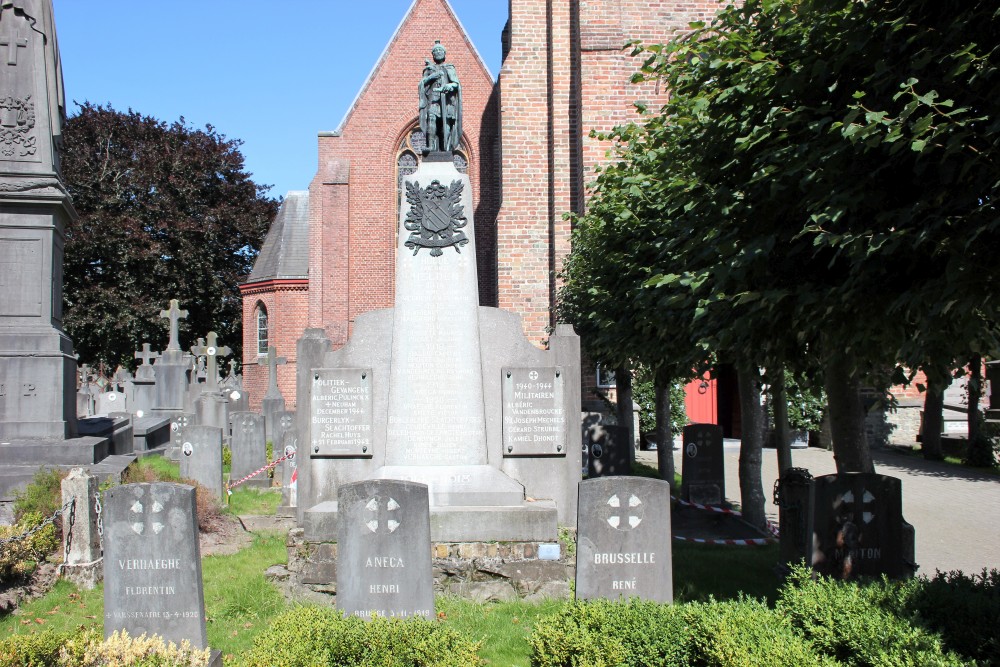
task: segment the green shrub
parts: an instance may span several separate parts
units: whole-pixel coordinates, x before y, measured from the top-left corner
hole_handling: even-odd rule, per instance
[[[0,640],[0,667],[46,667],[58,664],[60,649],[72,635],[48,631],[37,633],[16,634]]]
[[[257,637],[252,648],[236,662],[249,667],[269,667],[276,664],[285,667],[313,667],[321,665],[332,667],[478,667],[483,664],[478,655],[478,644],[439,624],[423,619],[406,620],[377,618],[369,622],[355,617],[345,617],[334,608],[300,607],[288,611],[277,617],[267,632]]]
[[[61,480],[68,474],[60,470],[42,468],[36,472],[31,483],[22,490],[15,491],[13,508],[15,521],[20,521],[22,517],[29,513],[37,513],[45,517],[50,516],[62,506]]]
[[[692,634],[689,664],[708,665],[723,667],[750,665],[765,667],[811,667],[815,665],[836,665],[837,661],[818,653],[806,639],[796,633],[788,619],[770,608],[761,601],[745,598],[737,601],[694,603],[683,606],[683,616]]]
[[[814,576],[809,568],[799,567],[793,570],[778,599],[777,610],[790,620],[794,628],[812,642],[817,650],[848,665],[869,666],[897,666],[958,665],[967,664],[954,654],[946,653],[938,636],[920,627],[912,625],[891,610],[897,605],[898,593],[905,590],[905,585],[886,581],[871,583],[843,582],[821,576]]]
[[[689,661],[690,630],[681,612],[682,607],[632,599],[626,602],[615,602],[600,600],[568,603],[556,614],[536,621],[530,640],[532,667],[602,667],[621,666],[626,667],[688,665]]]
[[[987,664],[1000,656],[1000,639],[997,634],[1000,623],[1000,570],[985,570],[979,575],[967,575],[959,571],[946,573],[938,572],[931,580],[924,577],[913,580],[905,590],[905,596],[895,605],[899,612],[913,614],[917,620],[930,629],[940,633],[946,647],[967,657]]]
[[[0,583],[5,583],[30,573],[33,569],[36,561],[43,560],[60,546],[60,539],[54,525],[50,523],[30,536],[4,543],[0,549]],[[23,515],[17,523],[11,526],[0,526],[0,540],[7,540],[15,536],[21,536],[42,524],[45,518],[38,512],[32,511]]]
[[[230,445],[223,445],[222,455],[223,461],[223,466],[226,468],[231,468],[232,460],[232,451]]]

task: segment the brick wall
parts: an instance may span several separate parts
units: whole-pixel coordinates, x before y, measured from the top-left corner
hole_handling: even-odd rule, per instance
[[[259,410],[268,385],[268,368],[265,356],[258,356],[257,333],[257,310],[260,303],[266,308],[268,315],[268,344],[275,347],[279,357],[285,357],[288,363],[277,366],[278,386],[286,400],[286,409],[295,410],[296,381],[295,376],[296,343],[306,325],[308,309],[308,282],[301,280],[276,280],[240,286],[243,297],[243,348],[242,371],[244,389],[248,392],[251,410]]]

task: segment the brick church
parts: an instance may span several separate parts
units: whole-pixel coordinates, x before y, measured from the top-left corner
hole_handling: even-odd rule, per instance
[[[447,0],[415,0],[336,131],[318,134],[318,171],[306,190],[288,192],[249,277],[243,285],[243,378],[255,410],[266,392],[268,345],[288,361],[278,368],[278,383],[290,409],[295,409],[296,342],[306,328],[323,328],[336,349],[347,342],[356,316],[364,312],[393,306],[400,177],[417,169],[423,140],[418,124],[417,83],[435,39],[447,47],[447,62],[455,65],[462,85],[463,127],[455,164],[470,174],[473,186],[480,303],[519,313],[528,339],[543,347],[553,320],[557,286],[555,276],[570,248],[571,227],[562,214],[584,210],[586,186],[608,147],[588,136],[591,130],[604,130],[630,119],[636,100],[654,101],[661,91],[628,83],[638,64],[621,48],[628,41],[664,42],[693,21],[710,19],[719,5],[713,0],[509,0],[509,19],[502,33],[503,61],[497,78],[489,72]]]

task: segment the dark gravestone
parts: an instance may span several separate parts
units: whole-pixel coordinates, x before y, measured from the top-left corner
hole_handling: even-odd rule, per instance
[[[369,618],[375,613],[384,617],[434,616],[434,600],[431,557],[428,487],[424,484],[394,480],[369,480],[341,486],[338,491],[339,522],[338,531],[337,605],[345,614]]]
[[[722,504],[725,499],[725,482],[723,436],[721,427],[713,424],[691,424],[683,428],[682,461],[682,478],[681,497],[693,503],[716,506]]]
[[[779,510],[780,540],[780,554],[781,562],[786,563],[810,562],[813,544],[813,517],[815,505],[815,491],[813,477],[805,468],[790,468],[782,475],[774,493],[774,502]]]
[[[191,480],[205,487],[217,497],[221,499],[223,495],[222,474],[222,429],[209,426],[189,426],[183,430],[182,442],[180,454],[180,474],[183,479]]]
[[[584,441],[588,449],[588,477],[593,478],[605,476],[626,475],[631,473],[630,451],[631,441],[628,428],[600,423],[595,423],[586,428],[584,435]]]
[[[672,566],[670,512],[670,485],[662,480],[634,477],[606,477],[581,481],[579,485],[576,599],[635,597],[661,602],[672,602]]]
[[[904,543],[908,538],[904,535],[912,529],[905,528],[902,513],[901,483],[898,478],[868,473],[841,473],[814,478],[815,495],[813,568],[822,573],[842,579],[852,579],[861,576],[877,576],[902,577],[912,574],[912,557]]]
[[[262,468],[266,463],[266,446],[264,432],[264,418],[260,415],[249,412],[243,412],[232,415],[231,466],[230,478],[232,483]],[[257,476],[243,483],[244,486],[266,488],[270,486],[266,471]]]
[[[195,489],[189,486],[169,483],[141,483],[114,487],[104,492],[103,514],[104,534],[104,636],[123,629],[134,637],[143,634],[156,634],[176,643],[187,640],[200,650],[207,646],[203,590],[196,509]]]

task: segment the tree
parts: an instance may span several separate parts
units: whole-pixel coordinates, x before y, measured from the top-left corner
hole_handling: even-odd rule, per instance
[[[993,37],[1000,28],[1000,11],[986,4],[905,0],[863,3],[852,0],[751,0],[722,10],[710,25],[693,24],[693,32],[667,45],[636,49],[647,59],[637,80],[657,79],[672,92],[667,104],[641,122],[614,131],[630,182],[608,183],[603,195],[620,207],[619,219],[655,200],[656,224],[614,271],[651,277],[611,307],[611,322],[630,316],[633,330],[676,333],[676,311],[688,313],[691,330],[681,336],[725,355],[745,372],[759,367],[822,371],[828,396],[836,460],[840,470],[872,470],[858,392],[863,382],[884,389],[897,361],[916,369],[999,349],[996,300],[1000,267],[989,258],[1000,242],[995,205],[998,185],[1000,62]]]
[[[242,307],[237,285],[248,274],[278,203],[266,196],[268,187],[254,184],[245,170],[239,140],[228,139],[209,125],[203,130],[193,129],[182,119],[170,124],[140,114],[84,103],[65,125],[62,159],[63,175],[80,217],[66,229],[64,276],[65,327],[82,359],[92,363],[102,361],[110,366],[134,365],[133,352],[145,341],[161,348],[167,343],[168,329],[158,315],[172,297],[190,312],[181,327],[190,339],[216,330],[220,340],[240,354]]]

